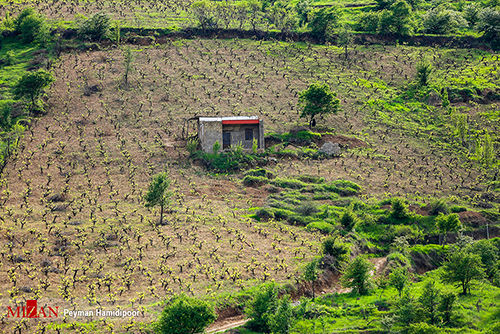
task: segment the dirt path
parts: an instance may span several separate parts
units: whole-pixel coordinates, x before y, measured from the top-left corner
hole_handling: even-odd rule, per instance
[[[249,321],[250,320],[243,315],[227,318],[215,323],[207,329],[206,333],[210,334],[219,333],[235,328],[239,327],[243,325]]]
[[[240,316],[236,316],[222,319],[213,324],[207,329],[206,333],[210,334],[221,333],[231,329],[239,327],[245,324],[250,320],[243,315],[238,315]],[[351,289],[347,288],[343,288],[340,284],[338,278],[331,280],[330,283],[330,287],[319,291],[319,295],[330,293],[348,293]],[[374,265],[375,269],[371,274],[373,276],[377,276],[381,275],[387,263],[387,257],[382,257],[380,258],[374,258],[369,261]]]

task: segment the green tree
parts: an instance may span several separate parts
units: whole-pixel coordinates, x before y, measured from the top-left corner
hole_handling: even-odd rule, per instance
[[[271,283],[260,286],[259,290],[255,293],[254,297],[248,306],[245,311],[251,320],[249,321],[248,325],[251,329],[263,332],[270,332],[269,323],[270,319],[275,312],[277,307],[278,293],[275,283]]]
[[[428,281],[424,286],[422,293],[418,300],[421,306],[422,314],[430,324],[436,324],[439,317],[438,313],[438,309],[440,302],[441,296],[438,289],[436,287],[434,281]]]
[[[45,17],[36,12],[33,8],[25,8],[17,17],[14,22],[15,31],[21,35],[21,38],[24,43],[29,43],[33,42],[44,43],[48,40],[49,34],[49,28],[46,22]]]
[[[278,303],[275,313],[270,316],[269,323],[269,327],[272,333],[279,334],[289,334],[292,323],[293,318],[293,314],[290,301],[290,297],[287,295],[282,297]]]
[[[309,17],[312,10],[311,1],[309,0],[299,0],[296,5],[295,9],[297,13],[297,15],[299,19],[299,25],[302,26],[306,25],[309,21]]]
[[[362,256],[358,256],[346,267],[341,278],[341,282],[344,287],[348,287],[354,289],[352,290],[361,295],[368,293],[371,286],[370,277],[370,272],[375,269],[372,264]]]
[[[301,92],[299,98],[299,104],[302,111],[300,118],[309,118],[309,126],[314,127],[316,122],[315,118],[318,114],[321,116],[332,113],[337,113],[340,108],[340,100],[336,98],[336,94],[332,92],[327,84],[313,83],[307,89]]]
[[[395,288],[398,292],[400,299],[403,291],[406,286],[407,286],[409,282],[408,271],[406,268],[402,267],[398,267],[393,270],[392,271],[389,276],[389,284]]]
[[[216,315],[212,306],[205,302],[194,298],[190,298],[184,295],[180,295],[172,299],[163,310],[156,325],[156,332],[162,334],[193,334],[202,332],[204,329],[216,319]]]
[[[124,74],[124,78],[125,86],[128,86],[128,81],[129,73],[134,70],[133,69],[133,65],[132,64],[134,59],[131,48],[130,47],[126,47],[123,53],[124,57],[124,67],[125,71]]]
[[[455,132],[459,137],[463,145],[465,144],[467,135],[468,133],[468,122],[467,118],[468,118],[466,114],[456,114],[455,119],[456,119],[455,126],[456,129]]]
[[[441,295],[440,302],[438,308],[441,317],[443,322],[447,325],[451,322],[451,318],[453,314],[453,308],[456,300],[456,296],[453,292],[448,292]]]
[[[303,277],[305,281],[310,283],[311,285],[312,298],[314,299],[315,297],[315,282],[318,280],[319,276],[319,262],[317,259],[310,262],[305,266],[304,270]]]
[[[211,2],[206,0],[193,2],[191,6],[191,10],[199,26],[203,29],[209,29],[218,27],[218,19],[215,14],[215,6]]]
[[[313,36],[319,39],[325,39],[330,31],[336,26],[342,15],[342,11],[336,6],[322,8],[313,12],[311,21],[309,22],[309,26],[311,30]]]
[[[160,225],[164,224],[163,223],[163,218],[164,208],[169,202],[170,198],[172,194],[168,189],[171,182],[167,174],[168,173],[160,173],[155,176],[149,186],[145,199],[146,203],[146,207],[160,206],[161,209],[160,214]]]
[[[499,267],[500,265],[498,252],[498,248],[493,244],[491,240],[482,239],[484,240],[479,240],[472,244],[469,249],[473,253],[479,255],[482,263],[485,269],[486,276],[495,283],[495,280],[498,280]]]
[[[14,95],[18,99],[26,99],[30,101],[29,110],[33,111],[38,99],[46,87],[47,88],[54,80],[52,74],[44,70],[40,70],[36,72],[31,72],[24,74],[21,78],[13,88]]]
[[[479,20],[477,26],[478,31],[483,32],[484,38],[491,41],[496,45],[498,45],[500,38],[500,11],[492,7],[488,7],[481,11],[479,15]]]
[[[458,214],[455,213],[447,215],[440,213],[439,214],[436,218],[435,223],[441,234],[443,234],[443,243],[444,245],[446,241],[446,237],[447,233],[451,232],[455,232],[459,230],[461,226],[461,222],[460,222]]]
[[[432,66],[429,62],[424,60],[417,64],[417,72],[416,77],[418,85],[422,87],[427,86],[429,81],[429,78],[433,70]]]
[[[470,252],[466,250],[454,252],[450,255],[448,261],[444,264],[443,269],[442,280],[445,282],[455,284],[462,289],[462,294],[465,295],[470,293],[470,288],[473,281],[483,278],[484,274],[484,269],[479,255]]]
[[[482,161],[488,168],[491,167],[494,161],[495,157],[493,142],[487,130],[483,138],[483,144],[481,152],[482,153],[481,158]]]
[[[356,223],[356,217],[354,213],[350,210],[345,210],[342,214],[340,218],[340,223],[343,228],[347,231],[351,231],[354,227]]]
[[[412,30],[411,19],[411,6],[405,1],[397,1],[392,4],[389,9],[385,9],[380,12],[379,21],[379,32],[385,34],[391,34],[406,35],[410,34]]]
[[[111,26],[111,19],[107,14],[103,13],[96,13],[90,18],[80,23],[80,25],[77,32],[79,37],[84,40],[99,41],[108,38]]]
[[[339,46],[344,48],[345,59],[349,58],[348,57],[348,47],[352,44],[353,36],[352,32],[349,29],[348,25],[343,25],[343,26],[338,35],[338,44]]]
[[[400,220],[408,218],[410,215],[408,211],[408,208],[406,204],[403,199],[399,198],[394,198],[392,201],[392,210],[390,214],[390,216],[396,219]]]
[[[461,27],[466,27],[467,23],[460,13],[450,9],[446,9],[440,6],[430,10],[424,15],[423,25],[425,33],[438,34],[446,34],[455,32]]]

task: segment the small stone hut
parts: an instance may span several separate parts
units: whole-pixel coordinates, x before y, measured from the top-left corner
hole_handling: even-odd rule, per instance
[[[215,142],[218,141],[222,149],[228,149],[241,143],[244,149],[251,149],[255,138],[259,149],[264,148],[264,126],[263,121],[256,116],[235,116],[233,117],[198,117],[198,136],[202,149],[206,152],[212,152]]]

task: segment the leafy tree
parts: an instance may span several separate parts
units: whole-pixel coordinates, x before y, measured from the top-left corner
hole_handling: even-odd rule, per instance
[[[357,21],[355,24],[355,29],[358,31],[362,31],[375,33],[378,29],[379,26],[380,16],[379,12],[368,12],[366,13],[362,13],[358,16]]]
[[[13,88],[14,94],[17,99],[26,99],[30,101],[29,110],[32,111],[36,104],[37,100],[40,96],[45,88],[47,88],[54,80],[52,74],[44,70],[40,70],[36,72],[31,72],[24,74],[21,78]]]
[[[194,298],[190,298],[184,295],[180,295],[172,299],[163,310],[156,326],[156,332],[162,334],[193,334],[202,332],[206,327],[216,319],[216,315],[212,306],[205,302]]]
[[[248,0],[247,3],[248,13],[248,17],[253,30],[255,31],[258,23],[260,20],[263,14],[262,9],[262,4],[257,0]]]
[[[424,60],[417,64],[417,75],[416,73],[417,82],[419,86],[423,87],[428,85],[429,77],[433,70],[432,66],[429,62]]]
[[[358,256],[346,267],[341,278],[341,282],[343,286],[351,288],[356,292],[361,295],[366,294],[369,290],[371,285],[370,278],[370,271],[374,270],[373,265],[367,260],[364,257]]]
[[[297,15],[299,19],[299,25],[302,26],[306,25],[309,21],[309,17],[312,10],[311,1],[309,0],[299,0],[296,5],[295,9],[297,13]]]
[[[467,135],[469,130],[468,118],[466,114],[459,113],[461,114],[456,114],[455,118],[456,120],[456,124],[455,126],[456,130],[455,132],[459,137],[463,145],[464,144],[465,144]]]
[[[353,212],[349,210],[345,210],[342,214],[341,218],[340,219],[340,223],[345,230],[347,231],[351,231],[354,227],[356,223],[356,217]]]
[[[218,28],[218,20],[215,14],[215,10],[214,6],[211,2],[206,0],[199,1],[193,2],[191,6],[191,10],[200,27],[204,29]]]
[[[424,15],[423,24],[424,30],[426,33],[437,34],[446,34],[455,32],[461,27],[466,27],[468,22],[464,19],[459,12],[448,9],[439,6],[435,8],[430,10]]]
[[[259,290],[255,294],[253,299],[250,303],[246,310],[246,312],[251,319],[248,324],[251,329],[263,332],[269,332],[270,328],[269,327],[270,318],[274,315],[277,307],[278,293],[275,283],[269,283],[271,284],[262,285]]]
[[[440,302],[438,308],[438,310],[442,319],[444,323],[444,324],[448,324],[451,322],[451,318],[453,314],[453,308],[456,300],[456,296],[453,292],[449,292],[441,295]]]
[[[287,295],[282,297],[278,303],[275,313],[270,316],[269,323],[269,327],[272,333],[279,334],[288,334],[292,325],[293,315],[292,309],[290,301],[290,297]]]
[[[485,269],[486,276],[495,283],[495,281],[499,279],[498,275],[499,271],[500,262],[499,261],[498,248],[489,240],[483,239],[485,240],[478,240],[473,244],[469,246],[470,251],[475,254],[479,255],[482,263]]]
[[[403,219],[410,217],[410,213],[408,212],[408,208],[405,202],[400,198],[394,198],[392,201],[392,210],[390,214],[390,216],[398,220]]]
[[[353,39],[353,35],[348,26],[344,25],[340,31],[338,35],[338,45],[344,48],[345,54],[345,59],[349,58],[348,57],[348,48],[351,44]]]
[[[381,10],[383,9],[387,9],[391,7],[394,4],[395,0],[376,0],[377,6],[377,8]]]
[[[84,40],[96,41],[100,41],[104,39],[108,38],[110,30],[111,24],[111,19],[107,14],[103,13],[96,13],[90,18],[81,22],[77,32],[79,37]]]
[[[479,20],[481,10],[479,5],[475,3],[469,3],[464,7],[463,11],[463,15],[470,27],[474,27]]]
[[[450,232],[458,231],[458,230],[461,226],[461,225],[458,214],[454,213],[452,214],[446,215],[440,212],[435,221],[440,233],[442,233],[444,237],[443,240],[443,244],[445,243],[446,239],[446,234]]]
[[[393,269],[389,276],[389,281],[390,285],[394,287],[398,292],[400,299],[404,288],[408,285],[409,281],[408,272],[407,268],[401,267],[400,267]]]
[[[309,24],[310,29],[313,36],[319,39],[325,39],[330,31],[336,26],[342,15],[342,11],[338,7],[334,6],[333,7],[323,8],[317,10],[312,13],[312,18]]]
[[[448,261],[444,264],[443,269],[442,279],[444,282],[456,284],[458,288],[461,287],[463,296],[470,293],[470,287],[473,281],[483,278],[484,274],[484,271],[480,256],[465,250],[463,251],[457,251],[452,253],[449,257]]]
[[[271,23],[275,24],[275,27],[283,32],[287,32],[295,29],[298,23],[296,13],[294,13],[292,8],[287,3],[280,1],[276,1],[271,7],[268,11],[268,17]]]
[[[492,41],[496,45],[498,45],[500,38],[500,11],[493,8],[486,8],[480,12],[479,16],[479,20],[477,26],[478,31],[482,32],[485,39]]]
[[[318,280],[319,276],[319,272],[318,268],[319,262],[318,260],[313,260],[306,265],[304,270],[303,277],[305,281],[310,283],[311,285],[312,298],[314,299],[315,297],[315,292],[314,285],[317,280]]]
[[[416,322],[418,319],[418,308],[417,304],[414,299],[410,295],[407,289],[400,298],[396,301],[395,306],[395,319],[397,323],[401,324],[404,328],[408,328],[409,325]]]
[[[239,29],[242,29],[245,22],[247,21],[249,9],[249,6],[247,2],[239,2],[235,4],[235,18],[239,24]]]
[[[44,43],[48,40],[49,34],[49,29],[45,17],[36,12],[33,8],[25,8],[17,17],[14,22],[15,31],[21,35],[21,38],[24,43],[29,43],[33,42]]]
[[[309,126],[314,127],[316,123],[315,117],[318,115],[322,116],[331,113],[337,113],[340,108],[340,100],[336,98],[336,94],[332,92],[327,84],[314,83],[309,86],[310,87],[300,93],[299,102],[302,112],[300,116],[302,118],[309,118]]]
[[[390,9],[385,9],[381,12],[380,16],[379,25],[379,32],[385,34],[391,34],[406,35],[411,33],[411,8],[406,1],[397,1],[391,5]]]
[[[422,293],[418,300],[420,304],[422,311],[423,315],[430,323],[434,325],[437,321],[439,317],[438,314],[438,308],[440,301],[441,296],[438,289],[436,287],[434,281],[428,281],[424,286]]]
[[[164,208],[169,202],[172,193],[168,191],[171,182],[167,174],[168,173],[160,173],[155,176],[149,186],[145,199],[146,203],[146,207],[153,207],[159,205],[161,209],[160,216],[160,225],[164,224],[163,223],[163,216]]]

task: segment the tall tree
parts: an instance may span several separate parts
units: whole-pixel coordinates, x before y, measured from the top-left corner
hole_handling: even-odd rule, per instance
[[[315,83],[310,85],[307,89],[300,93],[299,100],[299,105],[302,109],[301,118],[309,118],[309,125],[311,128],[315,126],[316,122],[315,118],[318,114],[322,116],[331,113],[337,113],[340,109],[340,100],[336,98],[336,94],[330,90],[330,87],[325,83],[323,84]]]
[[[145,199],[146,203],[146,207],[160,206],[161,210],[160,215],[160,225],[164,224],[163,223],[163,215],[165,206],[169,203],[170,198],[172,194],[168,189],[171,182],[167,174],[168,173],[160,173],[154,177],[152,181],[149,186]]]
[[[458,231],[461,226],[461,222],[460,222],[458,214],[454,213],[452,214],[446,215],[440,212],[436,219],[436,225],[443,236],[443,246],[446,242],[446,237],[447,233],[452,232]]]
[[[349,29],[348,25],[344,25],[340,31],[338,35],[338,44],[339,46],[344,48],[344,52],[345,58],[346,60],[348,57],[348,49],[349,45],[351,45],[353,39],[353,35],[351,31]]]
[[[345,287],[349,287],[351,288],[360,295],[365,294],[369,291],[370,285],[370,271],[375,270],[372,264],[362,256],[358,256],[346,267],[341,278],[342,285]]]
[[[462,289],[462,294],[465,295],[470,293],[470,288],[473,281],[484,277],[484,269],[479,255],[471,253],[466,250],[461,251],[457,251],[451,254],[448,260],[443,266],[444,270],[442,278],[444,282],[455,284]]]
[[[52,74],[44,70],[38,70],[40,71],[26,73],[18,82],[14,87],[14,93],[15,97],[19,99],[24,98],[30,101],[29,110],[33,112],[33,109],[36,104],[37,100],[42,93],[44,89],[48,87],[54,80]]]
[[[132,63],[134,58],[132,52],[131,48],[127,46],[124,51],[123,53],[124,55],[124,71],[125,69],[124,76],[125,86],[128,86],[128,80],[129,74],[132,70],[133,72],[133,67]]]
[[[319,271],[318,269],[319,261],[316,259],[306,265],[304,271],[303,276],[305,281],[310,283],[311,285],[312,297],[314,300],[315,296],[315,289],[314,285],[317,280],[318,280],[319,276]]]
[[[400,267],[393,269],[389,276],[389,281],[390,285],[394,287],[398,292],[400,299],[403,291],[406,286],[407,286],[409,282],[408,271],[405,267]]]

